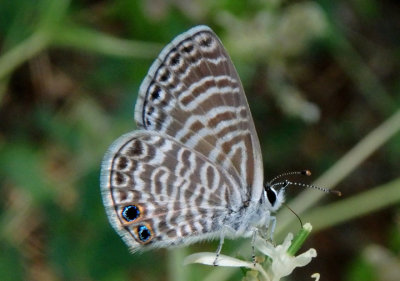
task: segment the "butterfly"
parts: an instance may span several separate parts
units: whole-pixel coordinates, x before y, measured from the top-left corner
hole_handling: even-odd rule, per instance
[[[101,168],[101,191],[107,215],[112,226],[132,251],[186,245],[205,239],[221,239],[216,256],[220,253],[224,238],[255,237],[260,231],[273,230],[276,220],[274,214],[284,202],[284,186],[277,191],[272,184],[264,184],[262,155],[256,130],[240,79],[230,58],[216,34],[208,26],[197,26],[178,36],[164,48],[150,69],[140,88],[135,109],[135,119],[138,129],[121,136],[109,148],[104,157]]]

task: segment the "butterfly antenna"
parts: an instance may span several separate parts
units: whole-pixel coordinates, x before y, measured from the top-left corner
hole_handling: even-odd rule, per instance
[[[303,228],[303,224],[301,219],[297,213],[285,203],[283,202],[282,204],[292,212],[298,219],[300,223],[301,227],[302,228]]]
[[[275,177],[269,182],[271,186],[272,185],[273,185],[276,180],[283,177],[294,175],[302,175],[311,176],[311,171],[307,170],[302,170],[304,171],[298,171],[286,172],[279,175]]]
[[[298,186],[306,188],[311,188],[319,190],[323,192],[328,193],[335,194],[340,197],[342,194],[340,191],[336,190],[331,190],[321,187],[309,184],[306,184],[297,182],[293,182],[286,180],[282,182],[274,182],[278,179],[286,176],[295,175],[302,175],[309,176],[311,175],[311,171],[307,170],[302,170],[304,171],[299,171],[287,172],[279,175],[275,177],[269,182],[269,186],[273,187],[276,186],[281,186],[284,188],[290,185]]]
[[[330,193],[335,194],[340,197],[342,194],[340,191],[336,190],[331,190],[321,187],[309,184],[306,184],[297,182],[293,182],[286,180],[284,183],[284,185],[285,187],[289,185],[300,186],[300,187],[316,189],[326,193]]]

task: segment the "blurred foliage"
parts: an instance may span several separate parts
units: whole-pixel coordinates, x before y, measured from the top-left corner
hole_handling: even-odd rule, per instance
[[[154,0],[150,1],[118,0],[114,1],[21,0],[1,2],[0,7],[0,212],[0,280],[241,280],[242,272],[196,266],[182,267],[181,262],[186,254],[196,251],[214,251],[217,243],[201,243],[179,250],[159,250],[132,255],[108,224],[99,192],[99,169],[102,157],[109,144],[121,134],[134,129],[133,108],[139,86],[151,63],[163,46],[180,33],[197,24],[207,24],[215,30],[231,55],[243,82],[261,141],[267,180],[284,171],[309,168],[317,175],[324,174],[318,183],[324,186],[340,189],[348,199],[340,205],[340,199],[325,194],[317,211],[324,219],[320,226],[311,222],[320,232],[314,234],[306,246],[317,248],[318,258],[307,267],[293,273],[292,278],[304,280],[314,272],[319,272],[323,280],[392,280],[385,272],[399,272],[399,204],[400,138],[399,132],[400,84],[400,27],[400,7],[396,1],[283,1],[279,0],[217,1]],[[316,205],[315,191],[308,190],[298,196],[296,189],[288,190],[288,203],[302,216],[303,209]],[[250,248],[248,240],[228,241],[222,251],[226,253],[242,253],[237,246],[242,243],[246,249]],[[297,219],[283,207],[283,218],[277,224],[299,229]],[[380,263],[368,258],[378,254],[387,258],[388,262]],[[335,207],[340,206],[345,221],[337,219]],[[311,212],[307,219],[317,215]],[[375,243],[381,248],[371,248]]]

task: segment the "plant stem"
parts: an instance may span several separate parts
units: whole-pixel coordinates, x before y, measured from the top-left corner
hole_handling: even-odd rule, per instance
[[[52,43],[56,46],[65,47],[70,47],[78,49],[82,49],[102,54],[123,57],[152,58],[157,55],[162,47],[162,45],[154,43],[149,43],[131,40],[120,39],[97,31],[82,27],[67,25],[60,28],[58,32],[54,34]]]
[[[371,132],[338,161],[314,183],[316,185],[331,188],[335,186],[358,167],[362,162],[393,136],[400,131],[400,110],[399,110],[390,117],[378,127]],[[290,202],[290,207],[299,213],[303,212],[316,203],[325,194],[321,192],[313,192],[307,191],[302,193]],[[288,232],[289,227],[296,218],[290,213],[282,213],[278,213],[276,233],[278,237],[283,235]],[[319,224],[311,220],[312,223],[315,229],[320,229]]]
[[[378,210],[400,202],[400,178],[391,182],[350,198],[333,203],[327,206],[316,208],[304,216],[307,221],[312,221],[315,230],[318,230],[332,226]]]
[[[0,58],[0,81],[6,78],[6,76],[10,74],[20,65],[24,62],[33,57],[39,53],[47,47],[49,42],[49,38],[47,33],[38,31],[33,34],[28,38],[18,45],[14,47],[2,56]]]
[[[287,252],[289,255],[294,256],[301,247],[311,232],[312,228],[311,224],[307,223],[306,223],[296,235],[292,241],[292,243],[289,248]]]

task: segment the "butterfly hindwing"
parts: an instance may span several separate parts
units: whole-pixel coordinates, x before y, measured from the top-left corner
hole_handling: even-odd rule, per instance
[[[140,130],[126,134],[115,141],[108,150],[102,164],[101,186],[103,199],[111,223],[116,230],[133,251],[140,248],[161,247],[192,242],[217,235],[223,227],[223,221],[231,212],[240,209],[244,195],[236,185],[232,177],[201,154],[183,145],[172,138],[159,133]]]

